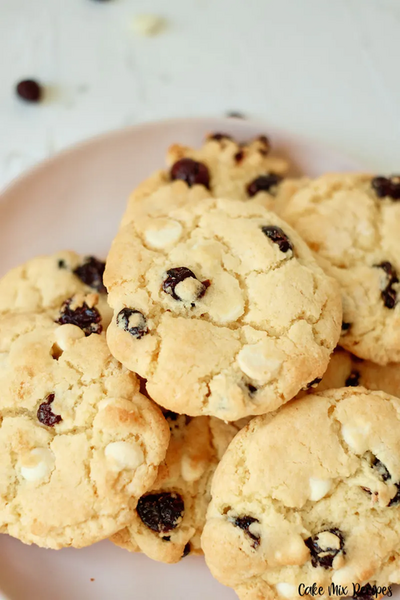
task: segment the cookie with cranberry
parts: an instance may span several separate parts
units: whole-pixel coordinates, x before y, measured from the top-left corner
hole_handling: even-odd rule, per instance
[[[217,465],[229,443],[240,428],[240,424],[229,424],[210,417],[190,417],[166,411],[165,416],[171,429],[171,438],[166,457],[159,469],[157,478],[150,491],[140,498],[134,518],[129,526],[111,538],[114,543],[130,551],[141,551],[152,559],[167,563],[174,563],[189,555],[201,554],[200,538],[205,521],[210,495],[211,479]]]
[[[398,234],[400,227],[399,179],[395,177],[389,179],[363,174],[331,174],[322,176],[301,189],[291,198],[282,215],[300,234],[315,253],[326,272],[337,279],[342,289],[344,320],[340,345],[357,356],[381,364],[400,361],[400,304],[398,300],[400,268],[400,242]]]
[[[276,195],[289,167],[287,161],[271,154],[271,145],[269,139],[262,135],[246,143],[241,144],[231,137],[222,133],[209,134],[202,146],[198,149],[175,144],[170,147],[167,154],[168,174],[171,180],[180,180],[191,186],[198,184],[207,188],[213,196],[245,200],[256,198],[273,206]]]
[[[168,188],[156,190],[145,202],[129,208],[108,257],[105,278],[114,315],[108,331],[108,340],[111,351],[125,366],[146,379],[150,396],[159,404],[172,411],[193,416],[209,415],[230,421],[274,410],[293,397],[312,380],[323,375],[340,333],[341,319],[341,302],[336,283],[324,273],[301,238],[286,223],[257,203],[208,198],[189,201],[193,188],[184,187],[179,194]]]
[[[101,313],[104,327],[106,328],[110,319],[110,311],[107,304],[105,287],[103,282],[104,262],[92,256],[83,257],[71,251],[62,251],[52,255],[36,257],[11,270],[0,279],[0,313],[32,311],[47,311],[56,316],[64,303],[77,294],[98,294],[97,306]]]
[[[338,347],[333,353],[327,369],[321,380],[317,380],[308,386],[307,390],[301,392],[303,396],[304,392],[311,393],[317,391],[319,392],[335,388],[361,386],[371,390],[380,390],[385,392],[394,396],[400,397],[400,369],[398,363],[390,363],[386,365],[381,365],[365,360],[360,359],[348,352]]]
[[[324,589],[326,598],[329,585],[333,584],[353,590],[353,585],[385,587],[400,581],[400,400],[382,392],[372,392],[359,387],[349,387],[311,395],[282,407],[275,415],[265,415],[253,419],[233,440],[217,468],[212,483],[212,497],[202,538],[202,546],[208,566],[219,581],[235,590],[241,600],[275,600],[283,598],[295,599],[305,595],[304,588],[313,584]]]
[[[129,524],[134,516],[138,499],[150,489],[157,475],[158,466],[164,459],[169,439],[168,425],[158,408],[139,392],[139,381],[110,355],[104,335],[87,334],[79,325],[70,323],[58,324],[46,313],[20,313],[0,315],[0,386],[2,391],[0,401],[0,530],[27,543],[49,548],[82,547],[108,537]]]

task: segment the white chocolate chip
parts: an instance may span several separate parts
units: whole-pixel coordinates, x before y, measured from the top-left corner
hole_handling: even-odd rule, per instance
[[[118,472],[127,469],[133,470],[140,466],[144,461],[144,454],[139,444],[133,441],[129,442],[119,441],[115,442],[109,443],[105,449],[105,455],[109,464],[111,469]]]
[[[318,545],[322,551],[326,551],[330,549],[336,550],[340,550],[341,541],[339,537],[333,533],[329,531],[323,531],[316,536],[316,541]]]
[[[369,448],[368,435],[370,431],[370,425],[368,422],[367,424],[356,426],[343,425],[341,430],[344,441],[346,442],[351,449],[359,454],[366,452]]]
[[[50,449],[42,448],[35,448],[21,458],[20,464],[21,474],[24,479],[31,482],[46,479],[50,474],[54,468],[55,462],[55,457],[53,453]]]
[[[323,479],[311,477],[309,478],[310,492],[310,500],[317,501],[321,499],[331,490],[332,486],[332,481],[329,479]]]
[[[204,290],[203,284],[198,280],[193,277],[187,277],[175,286],[175,294],[184,302],[189,302],[191,303],[197,300]]]
[[[344,567],[339,569],[333,574],[332,581],[335,585],[348,586],[352,590],[352,583],[358,580],[355,577],[354,568],[350,567]]]
[[[157,249],[162,249],[178,241],[182,233],[182,227],[179,222],[169,219],[157,219],[149,225],[144,234],[146,241],[150,247]]]
[[[181,462],[181,470],[182,478],[188,482],[192,482],[197,480],[201,478],[205,471],[205,463],[201,461],[194,461],[191,457],[187,455],[183,455]]]
[[[240,368],[246,375],[252,379],[266,383],[277,377],[283,362],[282,354],[279,350],[271,348],[271,352],[262,342],[257,344],[249,345],[244,346],[237,356],[237,361]]]
[[[165,28],[166,24],[165,20],[161,17],[156,15],[148,14],[143,14],[135,17],[132,23],[132,28],[137,34],[145,36],[150,36],[155,35],[160,32]]]
[[[79,339],[86,337],[84,333],[78,326],[71,324],[65,324],[58,327],[55,331],[55,342],[61,351],[64,351],[72,345],[72,343]]]
[[[295,586],[291,584],[283,582],[276,584],[275,588],[279,595],[284,597],[287,598],[291,598],[291,599],[297,596],[298,596],[297,591]]]

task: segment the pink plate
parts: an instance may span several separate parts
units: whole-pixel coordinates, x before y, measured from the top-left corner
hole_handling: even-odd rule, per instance
[[[259,123],[234,119],[209,119],[174,120],[144,124],[97,138],[66,151],[45,162],[16,181],[0,197],[0,274],[21,262],[36,255],[67,248],[80,252],[105,256],[115,233],[131,189],[153,171],[163,166],[165,150],[173,141],[198,146],[207,132],[214,131],[229,133],[241,140],[263,133],[269,135],[278,154],[288,155],[296,167],[293,172],[316,175],[328,170],[359,170],[361,166],[352,160],[310,141],[293,137]],[[141,555],[131,554],[106,541],[82,550],[68,549],[57,551],[29,547],[4,535],[0,537],[0,588],[9,600],[202,600],[208,599],[235,600],[235,593],[214,581],[201,558],[189,557],[173,567],[154,562]]]

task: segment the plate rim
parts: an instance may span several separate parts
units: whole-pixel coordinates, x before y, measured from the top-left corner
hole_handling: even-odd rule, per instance
[[[236,127],[245,129],[250,126],[265,131],[268,137],[270,131],[272,138],[276,137],[288,143],[303,143],[319,148],[325,153],[333,153],[363,169],[362,160],[354,155],[344,152],[332,145],[298,133],[292,133],[284,128],[276,127],[261,119],[229,117],[201,116],[197,117],[180,117],[152,120],[147,120],[131,125],[102,132],[76,142],[39,161],[14,177],[0,189],[0,202],[10,193],[14,193],[14,189],[22,182],[36,176],[41,171],[50,168],[52,164],[64,159],[78,151],[84,151],[93,146],[111,139],[117,140],[118,138],[133,135],[140,130],[153,129],[166,126],[174,126],[178,127],[194,125],[199,127],[204,121],[211,122],[215,121],[216,125],[230,125],[234,122]],[[364,170],[369,171],[365,165]]]

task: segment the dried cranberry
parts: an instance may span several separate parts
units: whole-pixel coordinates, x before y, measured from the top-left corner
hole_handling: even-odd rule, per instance
[[[240,163],[244,158],[245,152],[244,154],[244,150],[240,150],[234,155],[234,159],[236,163]]]
[[[395,484],[397,491],[395,495],[390,501],[388,505],[389,507],[397,505],[400,503],[400,484],[398,483]]]
[[[263,191],[268,192],[274,187],[279,184],[283,177],[273,173],[269,173],[264,175],[259,176],[247,185],[247,192],[250,197],[255,196],[258,192]]]
[[[62,306],[60,317],[56,322],[61,325],[66,324],[70,324],[78,326],[84,332],[86,337],[92,334],[99,334],[102,332],[101,315],[95,307],[89,307],[85,301],[82,305],[73,309],[71,306],[73,299],[69,299]]]
[[[163,414],[166,419],[172,421],[176,421],[180,415],[179,414],[169,410],[163,410]]]
[[[188,278],[192,278],[198,281],[196,275],[188,267],[178,267],[170,269],[166,272],[167,277],[163,280],[163,291],[171,296],[178,301],[182,301],[182,299],[176,292],[176,286],[180,283]],[[210,283],[208,280],[200,282],[193,296],[189,301],[193,303],[197,300],[203,297],[207,289],[210,285]]]
[[[261,135],[256,138],[256,139],[265,146],[269,149],[271,145],[270,142],[269,138],[265,135]]]
[[[389,279],[390,283],[396,283],[398,282],[398,278],[396,270],[392,264],[388,261],[383,261],[383,262],[376,265],[375,266],[375,267],[380,268],[387,274]]]
[[[177,161],[172,167],[170,171],[171,180],[182,180],[186,182],[189,187],[191,187],[196,184],[202,185],[209,189],[210,185],[210,177],[208,167],[202,163],[189,158],[184,158]]]
[[[280,227],[269,225],[271,226],[265,226],[261,227],[262,232],[274,243],[278,244],[280,251],[284,253],[288,252],[289,250],[293,250],[293,245],[288,237]]]
[[[191,550],[191,545],[189,541],[185,546],[183,551],[182,558],[184,558],[189,555],[189,554]]]
[[[389,197],[395,200],[400,200],[400,176],[391,176],[393,177],[388,178],[381,176],[375,177],[371,182],[372,187],[379,198]]]
[[[29,80],[23,80],[18,83],[16,87],[16,91],[19,97],[28,102],[36,103],[39,102],[42,96],[42,89],[39,83],[34,80],[27,79]]]
[[[254,396],[254,395],[258,390],[258,388],[254,386],[254,385],[250,383],[245,383],[247,390],[248,388],[249,394],[250,396]]]
[[[395,289],[390,286],[389,286],[382,291],[381,295],[384,302],[385,307],[389,309],[393,309],[395,307],[397,300],[397,293]]]
[[[218,141],[226,140],[230,140],[234,139],[229,135],[224,133],[213,133],[215,134],[211,134],[208,139]]]
[[[160,493],[149,494],[140,498],[137,507],[137,512],[140,518],[145,525],[152,530],[158,533],[166,533],[176,528],[180,523],[182,519],[184,511],[184,502],[182,497],[178,493],[162,492]]]
[[[253,517],[249,516],[244,516],[242,517],[238,517],[233,520],[233,524],[243,530],[248,537],[252,540],[252,546],[255,550],[259,546],[260,542],[260,536],[251,532],[248,528],[254,523],[259,523],[259,520]]]
[[[94,289],[100,293],[106,293],[106,289],[103,282],[103,276],[105,268],[105,263],[91,256],[85,258],[83,263],[72,272],[85,284]]]
[[[351,326],[351,323],[343,322],[342,321],[342,325],[341,328],[342,332],[346,332],[350,330]]]
[[[360,375],[361,374],[357,371],[352,371],[348,377],[345,382],[345,386],[348,387],[355,387],[359,385]]]
[[[311,555],[311,562],[313,567],[317,567],[320,566],[326,569],[331,568],[335,557],[340,552],[344,553],[344,540],[342,532],[336,528],[325,530],[305,540],[305,544],[309,548]],[[327,543],[323,541],[323,534],[327,533],[332,534],[337,538],[336,548],[332,547]]]
[[[374,456],[371,464],[372,466],[377,472],[382,480],[385,481],[391,479],[391,475],[387,468],[378,458]]]
[[[322,380],[322,378],[315,378],[315,379],[308,383],[306,387],[306,389],[308,389],[312,388],[317,387],[317,386]]]
[[[381,296],[384,302],[385,307],[389,309],[393,309],[397,302],[397,293],[393,286],[399,282],[396,269],[394,267],[389,261],[384,261],[381,263],[373,266],[377,268],[381,268],[385,272],[388,277],[388,282],[386,286],[381,290]]]
[[[37,417],[40,422],[46,426],[52,427],[62,421],[62,417],[53,413],[51,408],[51,404],[52,404],[55,398],[55,394],[49,394],[46,399],[47,400],[40,405],[37,412]]]
[[[118,314],[116,318],[116,322],[118,327],[131,334],[134,338],[140,339],[148,333],[147,321],[143,314],[139,311],[134,309],[124,308]]]
[[[57,265],[58,263],[58,268],[61,269],[66,269],[67,267],[65,260],[61,259],[59,259]]]

